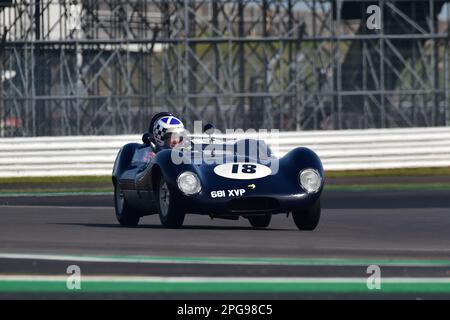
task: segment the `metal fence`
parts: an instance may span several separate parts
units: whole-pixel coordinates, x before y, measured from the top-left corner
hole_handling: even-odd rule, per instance
[[[283,130],[302,130],[445,126],[450,124],[449,100],[450,84],[448,20],[439,20],[438,16],[445,9],[450,17],[445,1],[425,0],[261,0],[257,1],[193,0],[174,1],[152,0],[3,0],[0,5],[0,66],[1,72],[0,99],[0,136],[87,135],[127,134],[141,132],[154,112],[167,109],[183,117],[188,124],[200,119],[215,123],[218,128],[279,128]],[[381,30],[369,30],[366,25],[368,5],[378,5],[382,13]]]

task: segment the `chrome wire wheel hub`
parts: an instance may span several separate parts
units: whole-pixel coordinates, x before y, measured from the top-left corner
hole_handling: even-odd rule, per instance
[[[160,205],[161,213],[163,216],[167,216],[169,208],[170,198],[170,192],[166,182],[164,180],[164,182],[160,184],[159,195],[159,201]]]

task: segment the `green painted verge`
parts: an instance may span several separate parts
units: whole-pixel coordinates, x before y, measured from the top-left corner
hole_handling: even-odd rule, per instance
[[[45,292],[102,293],[110,293],[114,292],[129,293],[303,293],[369,293],[373,294],[384,293],[450,293],[450,283],[444,283],[425,282],[415,283],[382,283],[380,290],[369,290],[364,282],[355,283],[339,282],[307,282],[303,283],[299,282],[229,282],[183,282],[161,281],[149,282],[119,281],[82,281],[81,290],[68,290],[65,281],[41,281],[37,280],[29,281],[24,280],[16,281],[0,281],[0,292]]]

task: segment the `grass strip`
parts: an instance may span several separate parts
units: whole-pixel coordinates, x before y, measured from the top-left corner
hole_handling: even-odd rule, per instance
[[[338,178],[361,177],[393,177],[416,176],[450,176],[450,167],[437,167],[435,168],[410,168],[388,169],[366,170],[359,170],[337,171],[326,171],[325,174],[327,178]]]
[[[394,169],[366,170],[333,171],[326,171],[325,173],[327,178],[337,178],[360,177],[390,177],[413,176],[450,176],[450,167],[438,167],[434,168],[416,168]],[[70,183],[111,183],[111,176],[64,176],[62,177],[22,177],[0,178],[0,185],[5,184],[48,184],[59,183],[63,184]]]

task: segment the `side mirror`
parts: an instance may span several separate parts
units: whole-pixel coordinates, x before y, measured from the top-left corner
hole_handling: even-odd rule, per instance
[[[144,133],[142,137],[142,141],[145,145],[149,145],[151,144],[150,135],[149,133]]]
[[[210,123],[206,124],[203,128],[203,132],[209,135],[211,135],[214,131],[215,127],[211,124]]]

